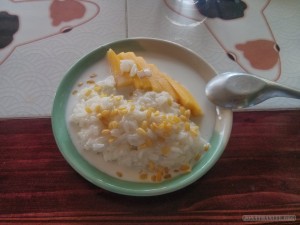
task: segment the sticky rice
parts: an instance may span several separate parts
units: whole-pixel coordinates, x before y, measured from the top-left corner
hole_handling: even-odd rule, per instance
[[[159,93],[151,91],[146,92],[139,90],[135,90],[129,94],[115,88],[115,82],[112,76],[106,79],[98,82],[93,85],[83,88],[77,93],[78,101],[75,106],[70,117],[70,122],[76,131],[77,136],[83,151],[95,153],[95,157],[102,157],[105,162],[109,163],[113,162],[126,167],[136,170],[140,181],[159,182],[173,177],[177,174],[185,173],[191,171],[194,165],[208,148],[209,145],[201,138],[198,126],[190,120],[191,112],[175,102],[170,94],[164,91]]]

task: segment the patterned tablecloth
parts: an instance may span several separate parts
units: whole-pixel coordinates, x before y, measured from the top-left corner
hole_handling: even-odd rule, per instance
[[[151,1],[131,0],[108,1],[108,0],[5,0],[1,2],[0,15],[0,118],[17,117],[37,117],[50,115],[54,96],[59,83],[68,69],[80,58],[89,52],[103,44],[129,37],[152,37],[173,41],[191,49],[199,54],[219,72],[234,71],[245,71],[300,90],[300,2],[296,0],[283,1],[279,0],[208,1],[200,0],[196,1],[188,0],[155,0]],[[300,108],[300,100],[281,98],[274,98],[254,107],[255,110]]]

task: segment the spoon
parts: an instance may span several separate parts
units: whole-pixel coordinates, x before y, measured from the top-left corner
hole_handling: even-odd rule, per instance
[[[218,75],[209,81],[205,88],[206,95],[210,101],[219,106],[231,109],[236,109],[248,107],[253,106],[262,102],[270,98],[277,97],[284,97],[300,99],[300,91],[296,90],[262,78],[249,74],[242,73],[236,72],[226,72]]]

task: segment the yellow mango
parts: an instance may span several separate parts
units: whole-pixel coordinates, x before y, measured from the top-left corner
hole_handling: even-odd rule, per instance
[[[121,58],[111,49],[109,49],[107,53],[107,59],[109,63],[111,69],[111,73],[113,74],[116,84],[117,87],[123,87],[131,85],[133,82],[132,78],[129,75],[129,73],[126,73],[122,74],[120,68],[120,62]]]
[[[182,85],[170,77],[166,75],[166,78],[170,84],[174,89],[177,93],[179,98],[177,102],[186,108],[191,110],[191,114],[194,116],[198,116],[203,115],[203,113],[198,103],[191,93]]]
[[[139,58],[132,52],[128,52],[124,53],[120,53],[119,55],[121,59],[133,60],[136,65],[138,70],[142,70],[146,68],[148,68],[147,65],[147,64],[144,60],[140,60],[144,58],[137,59]],[[131,79],[133,79],[133,83],[135,87],[135,88],[139,89],[148,90],[152,90],[152,87],[150,82],[148,78],[146,77],[141,77],[135,76]]]

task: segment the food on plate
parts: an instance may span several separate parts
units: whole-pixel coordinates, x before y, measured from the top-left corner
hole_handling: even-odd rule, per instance
[[[192,121],[194,114],[199,115],[199,105],[194,103],[194,98],[182,100],[181,98],[190,98],[191,94],[178,83],[164,73],[160,72],[155,65],[147,64],[145,60],[131,52],[117,54],[110,49],[106,55],[113,75],[109,76],[105,80],[96,81],[96,75],[90,76],[89,81],[78,83],[80,89],[73,93],[77,100],[70,116],[70,124],[81,147],[79,153],[92,155],[92,158],[100,158],[102,164],[107,164],[107,167],[101,167],[102,171],[121,179],[140,182],[161,182],[181,174],[190,172],[195,164],[209,148],[209,144],[200,135],[198,125]]]
[[[146,90],[152,90],[156,92],[166,91],[172,96],[174,100],[191,111],[194,116],[202,115],[202,111],[199,105],[195,99],[192,95],[186,88],[170,77],[166,74],[162,73],[156,66],[152,64],[148,64],[142,57],[137,57],[133,52],[121,53],[117,54],[110,48],[107,53],[107,58],[109,63],[111,67],[111,71],[114,77],[116,83],[116,87],[124,87],[132,85],[137,89]]]

